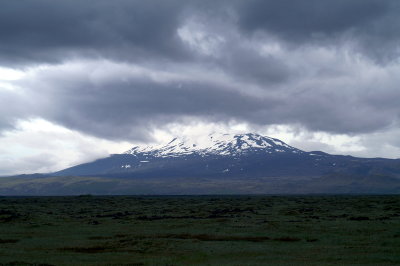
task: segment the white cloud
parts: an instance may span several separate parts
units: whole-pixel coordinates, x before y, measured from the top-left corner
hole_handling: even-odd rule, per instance
[[[269,136],[278,138],[297,148],[307,151],[314,151],[318,150],[333,154],[344,155],[351,155],[357,157],[363,157],[370,158],[374,157],[393,158],[393,159],[400,158],[400,142],[399,138],[400,134],[400,130],[396,127],[387,128],[387,129],[375,132],[363,134],[336,134],[325,132],[316,132],[310,131],[299,125],[273,125],[259,128],[259,132]]]
[[[6,90],[13,91],[17,89],[19,88],[13,84],[9,81],[13,81],[18,80],[24,77],[25,73],[25,72],[21,70],[17,70],[9,68],[0,67],[0,91],[2,90]]]
[[[0,80],[16,80],[21,78],[24,76],[24,72],[23,71],[10,68],[0,67]]]
[[[202,21],[198,18],[191,18],[190,20],[186,21],[186,23],[177,29],[177,33],[180,38],[189,48],[198,53],[202,55],[218,57],[220,52],[221,47],[226,41],[223,35],[219,33],[216,29],[208,26]]]
[[[113,142],[85,135],[80,133],[49,122],[41,119],[19,121],[15,130],[5,132],[0,138],[0,175],[29,173],[40,172],[50,172],[60,170],[81,163],[108,156],[111,153],[121,153],[132,146],[126,142]]]

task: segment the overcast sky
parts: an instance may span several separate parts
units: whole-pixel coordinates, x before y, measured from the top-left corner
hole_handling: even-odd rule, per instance
[[[326,152],[367,157],[400,158],[400,0],[316,0],[298,1],[280,0],[206,1],[174,0],[144,1],[122,0],[61,0],[2,0],[0,11],[0,175],[52,171],[127,150],[134,144],[166,141],[170,137],[181,134],[192,136],[218,131],[234,133],[254,132],[275,137],[304,150],[322,150]]]

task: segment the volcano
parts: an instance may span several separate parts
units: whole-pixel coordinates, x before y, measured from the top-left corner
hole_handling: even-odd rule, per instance
[[[278,139],[251,133],[246,134],[212,134],[195,138],[175,138],[165,144],[153,146],[136,146],[121,154],[116,154],[91,162],[82,164],[56,172],[30,178],[25,175],[25,179],[32,183],[28,187],[24,182],[19,183],[29,194],[33,189],[44,193],[63,194],[91,193],[100,194],[245,194],[348,193],[400,193],[400,159],[360,158],[349,156],[328,154],[320,151],[307,152],[293,147]],[[34,183],[46,180],[44,186]]]

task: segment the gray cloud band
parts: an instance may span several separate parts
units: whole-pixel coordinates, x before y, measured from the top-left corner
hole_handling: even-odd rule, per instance
[[[395,64],[398,58],[399,4],[395,1],[309,1],[305,2],[283,1],[227,1],[198,3],[191,1],[95,1],[49,1],[3,1],[0,13],[0,64],[6,67],[33,67],[44,63],[57,65],[71,61],[106,59],[115,63],[164,69],[170,75],[180,75],[185,66],[193,67],[193,72],[187,71],[184,78],[155,80],[109,70],[111,78],[106,82],[89,82],[91,72],[55,70],[51,73],[44,71],[19,81],[21,92],[0,91],[1,102],[0,129],[11,128],[15,120],[37,116],[89,134],[112,139],[146,138],[148,130],[187,118],[194,118],[225,122],[232,119],[257,124],[301,124],[310,129],[344,133],[370,132],[398,123],[399,113],[398,94],[394,87],[398,68],[392,67],[392,73],[371,83],[345,64],[345,56],[335,58],[335,52],[345,48],[363,58],[359,66],[367,71],[369,66],[383,68]],[[219,80],[202,80],[202,77],[210,77],[213,70],[229,81],[222,84]],[[379,87],[379,92],[374,91],[374,86]],[[325,55],[328,50],[334,55]]]

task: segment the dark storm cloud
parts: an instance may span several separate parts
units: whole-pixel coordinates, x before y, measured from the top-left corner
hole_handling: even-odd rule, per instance
[[[196,117],[219,121],[227,121],[233,118],[241,119],[248,114],[255,113],[266,105],[271,108],[276,104],[271,100],[262,100],[247,96],[240,93],[222,89],[212,84],[192,82],[174,83],[158,83],[142,78],[125,81],[114,81],[110,84],[94,84],[87,80],[75,76],[73,84],[67,81],[72,77],[59,76],[46,81],[47,86],[42,88],[32,97],[40,107],[37,112],[39,116],[67,127],[93,135],[113,139],[146,139],[149,130],[154,126],[164,125],[170,122],[175,122],[180,119]],[[25,85],[27,86],[38,87],[44,80]]]
[[[393,1],[359,0],[337,0],[333,1],[327,0],[316,0],[300,1],[282,0],[278,1],[270,0],[251,0],[243,2],[242,11],[240,14],[242,26],[249,30],[270,30],[287,38],[300,38],[305,39],[312,38],[314,34],[333,35],[354,28],[362,27],[368,24],[386,14],[393,4]]]
[[[279,0],[219,1],[180,1],[176,0],[152,1],[118,0],[114,1],[100,0],[96,1],[84,0],[59,1],[45,0],[32,0],[20,1],[6,0],[1,2],[0,17],[0,57],[2,65],[21,64],[28,62],[59,62],[67,59],[81,56],[114,58],[120,60],[141,60],[150,57],[178,60],[191,58],[190,54],[176,35],[176,31],[186,18],[195,15],[229,21],[229,13],[235,13],[238,19],[231,18],[232,27],[240,27],[245,37],[258,31],[271,33],[293,45],[306,44],[316,41],[324,41],[328,45],[335,45],[331,42],[343,38],[348,38],[358,44],[365,54],[383,59],[399,55],[398,47],[400,27],[400,3],[395,0],[317,0],[299,1]]]
[[[113,1],[101,0],[97,1],[83,0],[62,1],[42,0],[35,0],[19,1],[7,0],[1,2],[0,15],[0,52],[1,64],[22,64],[26,62],[57,62],[82,55],[96,57],[111,57],[135,60],[151,55],[155,56],[179,58],[184,55],[183,48],[177,40],[175,32],[181,17],[182,3],[174,0],[158,1],[141,1],[119,0]]]
[[[257,1],[153,1],[107,0],[91,1],[87,0],[61,1],[43,0],[7,1],[0,3],[0,65],[28,69],[43,64],[48,64],[49,69],[39,70],[15,83],[21,88],[15,91],[0,91],[0,128],[10,128],[16,119],[40,117],[82,132],[111,139],[125,139],[144,138],[152,128],[190,119],[224,122],[235,120],[259,125],[278,124],[301,124],[309,129],[340,133],[370,132],[398,123],[399,115],[397,86],[400,21],[398,1],[361,0]],[[145,73],[131,74],[135,68],[143,68]],[[69,63],[81,65],[81,69],[68,68]],[[100,75],[109,79],[93,78],[101,68]],[[385,75],[379,74],[388,70],[392,69]]]
[[[343,88],[330,87],[293,89],[276,89],[272,94],[268,91],[247,92],[240,87],[234,88],[238,84],[203,80],[186,80],[182,78],[175,80],[155,80],[150,77],[154,71],[156,77],[163,75],[154,70],[148,70],[134,74],[127,74],[132,66],[126,65],[122,67],[115,64],[105,63],[98,65],[94,62],[84,68],[68,69],[68,64],[65,69],[45,70],[35,75],[35,78],[17,82],[20,87],[26,88],[24,92],[27,106],[35,106],[34,113],[38,116],[66,127],[92,135],[112,139],[146,139],[150,130],[155,127],[161,127],[172,122],[181,122],[185,123],[186,119],[198,119],[217,122],[242,121],[256,125],[275,124],[301,124],[312,130],[340,133],[356,133],[373,131],[391,124],[396,119],[398,108],[384,109],[370,102],[374,94],[363,95],[364,87],[354,87],[354,91]],[[104,68],[111,72],[119,73],[124,77],[112,74],[104,79]],[[374,89],[377,84],[370,84],[370,91]],[[385,97],[382,101],[388,101]],[[323,82],[319,85],[324,86]]]
[[[289,68],[285,62],[271,55],[266,56],[262,56],[256,51],[235,45],[230,45],[230,49],[227,49],[223,58],[217,61],[220,66],[238,79],[243,79],[244,81],[261,83],[265,85],[273,83],[281,83],[286,81],[296,74]]]
[[[278,1],[272,0],[251,0],[240,3],[241,8],[238,12],[240,26],[245,33],[253,33],[257,31],[267,31],[296,46],[300,43],[324,42],[328,45],[333,45],[342,39],[349,39],[357,43],[366,55],[371,56],[380,61],[399,57],[398,43],[400,39],[400,19],[398,15],[400,11],[400,2],[395,0],[388,0],[384,1],[374,0],[318,0],[298,1],[282,0]]]

